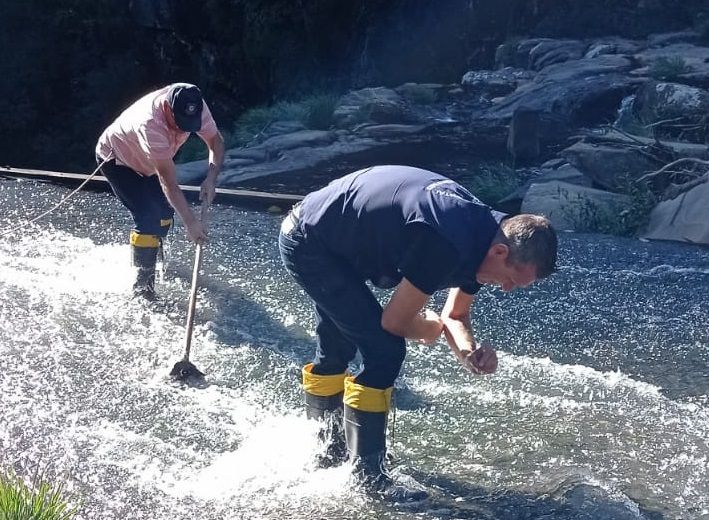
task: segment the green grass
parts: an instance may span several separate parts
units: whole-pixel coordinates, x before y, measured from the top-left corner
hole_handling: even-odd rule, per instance
[[[650,76],[656,79],[666,81],[671,81],[678,78],[681,75],[692,71],[692,67],[688,66],[683,58],[679,56],[667,57],[663,56],[656,59],[650,68],[649,73]]]
[[[512,193],[518,188],[523,185],[526,180],[522,172],[518,171],[503,163],[493,162],[479,164],[477,169],[466,174],[457,179],[460,183],[468,189],[483,202],[493,206],[501,199]]]
[[[49,483],[40,475],[36,476],[30,485],[25,484],[20,478],[10,471],[0,471],[0,520],[69,520],[75,517],[78,507],[71,507],[68,503],[62,484],[54,485]]]

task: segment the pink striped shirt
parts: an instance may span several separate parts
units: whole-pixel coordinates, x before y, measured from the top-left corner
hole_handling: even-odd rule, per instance
[[[172,159],[188,138],[190,133],[169,127],[163,107],[170,86],[168,85],[141,98],[121,113],[119,117],[104,130],[97,143],[96,154],[104,160],[112,152],[117,164],[126,166],[143,175],[150,176],[157,172],[155,164],[156,160]],[[217,133],[217,127],[206,104],[203,101],[202,128],[197,134],[206,142]]]

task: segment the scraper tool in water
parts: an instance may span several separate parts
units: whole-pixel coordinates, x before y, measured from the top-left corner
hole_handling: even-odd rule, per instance
[[[185,339],[185,351],[183,359],[175,364],[169,375],[175,379],[184,381],[192,378],[203,379],[204,375],[194,364],[189,361],[189,357],[193,330],[199,272],[202,256],[202,244],[198,243],[196,249],[187,317]],[[204,200],[201,207],[201,220],[206,232],[208,202]]]

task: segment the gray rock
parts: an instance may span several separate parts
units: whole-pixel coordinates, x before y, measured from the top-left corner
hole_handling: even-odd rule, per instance
[[[647,41],[648,47],[664,47],[671,44],[682,43],[697,43],[699,40],[699,35],[696,31],[689,30],[681,31],[666,33],[662,33],[652,34],[647,37]]]
[[[495,71],[485,70],[480,70],[468,71],[462,78],[461,83],[467,91],[484,94],[493,97],[506,95],[515,90],[518,84],[518,80],[509,68]]]
[[[593,58],[601,55],[612,54],[631,55],[637,53],[643,48],[643,45],[635,41],[618,38],[604,38],[595,41],[589,45],[584,58]]]
[[[555,161],[561,161],[565,164],[556,169],[552,169],[542,168],[539,175],[528,181],[512,193],[501,199],[497,202],[496,206],[500,206],[503,211],[518,212],[525,196],[532,184],[540,184],[553,181],[561,181],[567,183],[581,186],[592,187],[593,181],[584,175],[578,170],[561,159],[555,159]]]
[[[587,44],[577,40],[552,40],[538,42],[529,52],[529,66],[534,70],[540,70],[548,66],[582,58],[587,48]]]
[[[706,182],[684,193],[675,199],[661,202],[653,209],[650,215],[650,221],[646,230],[642,236],[647,239],[660,240],[670,240],[709,245],[709,201],[709,182]]]
[[[642,67],[633,72],[636,75],[647,75],[650,68],[659,57],[672,58],[681,57],[690,70],[687,73],[679,75],[674,81],[702,88],[709,88],[709,47],[693,45],[686,43],[677,43],[663,47],[646,49],[634,55],[634,58]]]
[[[428,125],[416,125],[394,124],[389,124],[385,125],[367,125],[360,127],[356,130],[357,135],[387,139],[395,139],[399,137],[409,136],[414,134],[418,134],[425,131],[428,127]]]
[[[570,164],[599,185],[610,190],[618,190],[626,187],[628,183],[662,166],[649,158],[635,147],[635,148],[610,144],[596,144],[584,142],[579,142],[561,151],[559,155],[565,158]]]
[[[266,140],[256,147],[271,150],[275,150],[279,151],[302,147],[319,146],[328,144],[334,141],[337,137],[335,133],[331,131],[319,130],[302,130],[292,133],[274,136]]]
[[[633,110],[643,123],[652,123],[663,120],[672,119],[680,117],[702,119],[709,111],[709,92],[703,89],[675,83],[659,82],[650,81],[643,85],[639,90],[633,103]]]
[[[586,230],[590,221],[594,218],[605,219],[619,217],[622,212],[630,203],[630,198],[627,196],[559,181],[552,181],[538,184],[532,184],[525,196],[521,208],[522,213],[533,213],[547,216],[558,230]]]
[[[627,58],[616,55],[602,55],[592,59],[582,59],[549,66],[539,72],[534,81],[521,86],[501,102],[483,113],[482,118],[496,120],[503,122],[509,121],[515,109],[522,107],[538,110],[566,123],[588,125],[614,118],[623,97],[632,92],[641,81],[636,78],[630,78],[624,73],[631,69],[633,63]],[[555,131],[554,127],[548,129],[549,133]]]
[[[418,122],[413,114],[404,98],[394,90],[382,87],[366,88],[348,93],[341,98],[333,114],[335,125],[340,128],[351,128],[365,122],[387,123],[409,123]]]

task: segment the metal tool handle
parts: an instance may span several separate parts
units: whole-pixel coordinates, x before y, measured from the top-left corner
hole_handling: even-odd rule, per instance
[[[197,242],[193,270],[190,295],[189,298],[185,337],[185,351],[184,360],[188,362],[191,345],[192,335],[194,325],[194,321],[196,302],[196,297],[198,285],[199,271],[201,266],[202,256],[202,244]],[[206,233],[208,209],[209,204],[206,199],[202,201],[200,218]]]

